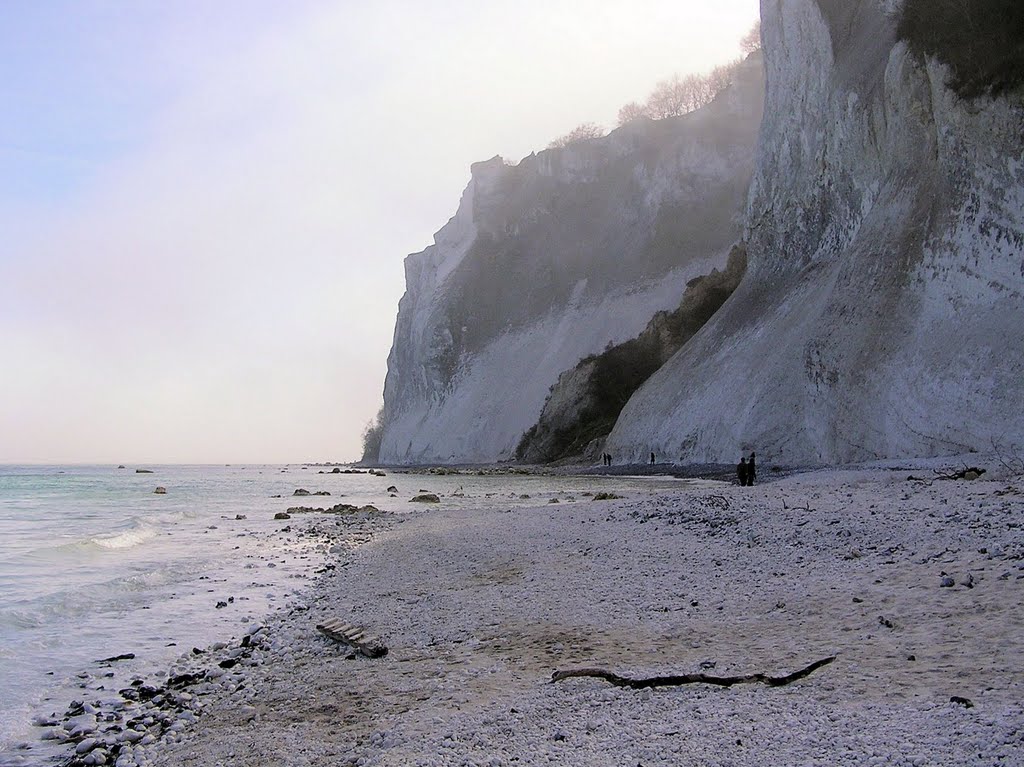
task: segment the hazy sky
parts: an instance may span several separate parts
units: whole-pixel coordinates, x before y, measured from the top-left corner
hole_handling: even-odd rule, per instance
[[[324,0],[13,0],[0,4],[0,410],[0,462],[269,462],[354,459],[360,454],[360,432],[379,407],[407,253],[424,249],[455,210],[472,162],[500,154],[515,161],[586,120],[612,127],[620,105],[644,98],[659,78],[707,69],[739,54],[737,41],[756,19],[758,0],[592,0],[328,2]]]

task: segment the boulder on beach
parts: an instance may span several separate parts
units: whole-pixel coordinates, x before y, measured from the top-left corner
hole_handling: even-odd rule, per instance
[[[166,488],[162,486],[157,486],[153,492],[155,493],[153,494],[166,494],[167,492]]]
[[[293,496],[309,496],[310,492],[305,489],[300,488],[293,491]]]
[[[387,488],[386,492],[391,493],[397,493],[398,491],[396,486],[392,485]]]
[[[150,474],[154,472],[152,470],[144,469],[137,469],[136,468],[135,473],[142,474]]]
[[[291,515],[286,512],[277,512],[274,516],[274,520],[286,520],[291,519]]]
[[[440,503],[440,498],[435,493],[422,493],[410,499],[410,502],[429,503]]]
[[[124,469],[126,468],[125,465],[118,465],[117,468],[120,469]]]

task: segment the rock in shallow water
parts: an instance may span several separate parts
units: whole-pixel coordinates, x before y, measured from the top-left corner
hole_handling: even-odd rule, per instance
[[[435,493],[422,493],[410,499],[410,502],[425,503],[439,503],[440,499]]]

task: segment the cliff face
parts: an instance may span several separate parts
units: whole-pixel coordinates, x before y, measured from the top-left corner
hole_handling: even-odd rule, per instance
[[[581,361],[576,367],[560,376],[547,400],[536,424],[528,430],[517,449],[517,458],[526,463],[545,463],[582,454],[595,458],[625,405],[638,388],[676,353],[719,309],[737,287],[746,270],[746,254],[743,247],[735,246],[730,254],[726,268],[692,280],[688,284],[678,307],[673,311],[658,312],[639,336]]]
[[[723,265],[741,230],[764,94],[763,64],[756,55],[741,68],[733,87],[700,112],[659,122],[637,121],[615,131],[607,137],[533,155],[510,167],[497,158],[476,164],[456,215],[435,237],[434,245],[406,259],[406,294],[401,300],[385,386],[381,461],[392,463],[496,461],[511,458],[523,433],[535,423],[552,384],[582,358],[637,335],[657,311],[676,307],[689,280]]]
[[[611,451],[640,458],[652,450],[681,461],[735,461],[741,449],[756,448],[763,461],[826,462],[951,453],[1024,442],[1024,195],[1024,100],[1019,90],[999,99],[960,100],[946,85],[949,72],[939,61],[920,59],[894,38],[896,3],[879,0],[761,0],[767,83],[765,111],[748,213],[749,268],[742,283],[720,312],[631,399],[608,440]]]

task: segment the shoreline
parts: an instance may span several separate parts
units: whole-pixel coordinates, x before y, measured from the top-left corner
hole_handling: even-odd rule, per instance
[[[282,536],[290,537],[291,557],[302,561],[318,555],[320,561],[311,567],[314,576],[283,604],[271,605],[262,615],[243,617],[232,635],[223,635],[204,647],[185,649],[167,666],[149,664],[150,668],[129,671],[119,668],[120,662],[135,662],[134,652],[96,661],[73,674],[80,691],[63,712],[41,713],[51,708],[38,706],[30,721],[40,738],[15,744],[0,756],[0,764],[12,767],[26,765],[132,765],[146,762],[145,748],[163,748],[179,739],[182,730],[196,723],[209,699],[222,689],[244,687],[256,652],[274,648],[266,632],[269,626],[289,615],[302,611],[318,577],[337,566],[327,559],[339,560],[372,537],[372,528],[380,528],[382,512],[364,510],[341,517],[305,514],[279,528],[267,538],[269,555],[274,541]],[[143,760],[133,759],[132,752],[137,750]]]
[[[988,764],[1000,753],[1012,763],[1024,753],[1024,649],[1021,610],[1024,600],[1024,482],[1015,477],[915,484],[888,467],[795,474],[752,487],[686,488],[638,497],[517,509],[451,510],[433,508],[366,522],[367,545],[328,554],[304,592],[305,608],[272,613],[219,685],[208,679],[181,688],[199,714],[116,763],[124,765],[235,764],[522,764],[553,760],[566,764],[709,764],[813,763]],[[710,689],[702,685],[639,691],[617,689],[593,679],[548,683],[552,671],[595,665],[623,674],[790,672],[831,653],[839,656],[832,666],[787,688]],[[349,620],[382,635],[392,651],[383,659],[355,658],[314,631],[329,616]],[[342,523],[320,514],[304,526]]]

